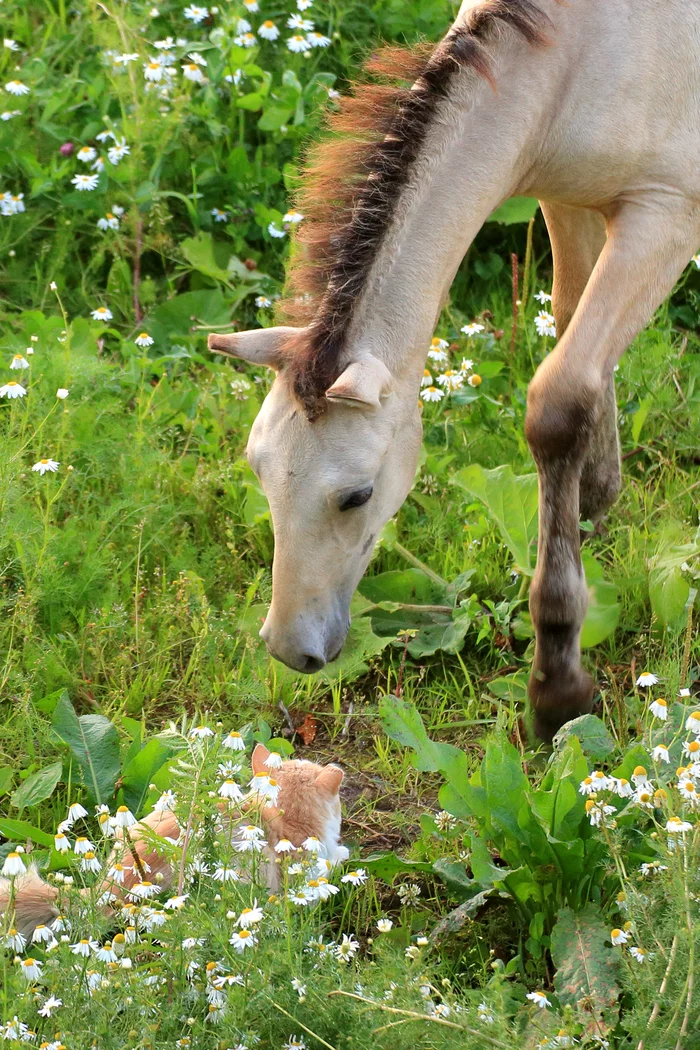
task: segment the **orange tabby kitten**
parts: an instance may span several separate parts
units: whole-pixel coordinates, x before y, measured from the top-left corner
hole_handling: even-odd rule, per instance
[[[336,765],[321,766],[306,760],[287,760],[273,773],[280,789],[275,805],[266,805],[262,811],[262,821],[266,834],[267,883],[271,891],[279,889],[279,858],[273,848],[281,839],[288,839],[297,849],[309,838],[317,838],[321,844],[320,855],[333,864],[348,858],[348,850],[340,844],[341,809],[339,790],[344,772]],[[123,897],[141,878],[139,867],[165,892],[172,887],[175,873],[170,863],[159,851],[154,841],[155,836],[177,842],[182,832],[174,813],[168,810],[155,810],[128,830],[132,846],[115,845],[106,865],[107,871],[117,862],[124,864],[124,881],[120,885],[107,877],[99,889]],[[14,926],[28,939],[37,925],[49,923],[59,915],[56,905],[59,890],[42,879],[36,867],[32,864],[25,874],[15,879]],[[265,764],[271,752],[259,743],[254,750],[251,761],[254,775],[270,773]],[[10,882],[0,878],[0,916],[6,911],[10,898]],[[241,823],[232,827],[231,838],[235,841]],[[138,864],[133,857],[134,851],[139,856]],[[220,809],[225,813],[225,803],[220,803]],[[124,838],[119,830],[117,838]]]

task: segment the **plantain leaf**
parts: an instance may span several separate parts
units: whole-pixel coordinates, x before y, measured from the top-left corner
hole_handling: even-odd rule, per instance
[[[121,767],[119,738],[115,726],[103,715],[86,715],[78,717],[67,695],[63,695],[57,704],[52,721],[52,728],[56,736],[69,746],[80,767],[86,788],[97,803],[105,803],[113,796],[116,781]]]
[[[536,474],[515,475],[510,465],[504,465],[488,471],[476,463],[457,472],[452,479],[453,483],[484,503],[498,526],[503,540],[512,553],[516,567],[525,575],[530,576],[534,571],[537,528],[538,487]]]

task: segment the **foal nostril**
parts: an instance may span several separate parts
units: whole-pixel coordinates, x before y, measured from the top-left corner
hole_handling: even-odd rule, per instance
[[[301,657],[301,669],[304,673],[311,674],[321,670],[325,665],[325,661],[317,656],[303,654]]]

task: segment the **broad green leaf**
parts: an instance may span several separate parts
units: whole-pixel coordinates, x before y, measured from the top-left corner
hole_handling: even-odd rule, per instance
[[[469,834],[471,845],[469,863],[475,880],[481,886],[489,889],[500,884],[511,873],[507,867],[497,867],[486,844],[477,834]]]
[[[10,840],[22,842],[26,840],[30,840],[39,845],[51,848],[54,844],[54,836],[37,828],[30,823],[22,820],[0,818],[0,834]]]
[[[450,759],[463,754],[453,745],[433,742],[428,736],[420,714],[413,704],[393,696],[386,696],[380,705],[379,710],[380,719],[383,729],[390,738],[412,749],[415,753],[413,761],[415,768],[421,771],[435,771],[443,768]]]
[[[520,841],[524,840],[523,831],[518,820],[520,808],[529,788],[528,780],[523,771],[521,755],[505,736],[501,735],[496,739],[491,739],[487,744],[480,771],[482,785],[486,792],[491,821],[494,825],[498,824],[513,840]]]
[[[374,576],[364,577],[357,588],[364,597],[376,603],[387,601],[410,604],[447,604],[446,590],[418,569],[413,568],[404,570],[394,570]]]
[[[589,648],[598,644],[613,633],[619,620],[620,610],[617,600],[617,587],[605,579],[602,568],[590,552],[584,551],[581,556],[588,589],[588,607],[582,630],[580,643],[582,648]]]
[[[412,657],[417,658],[432,655],[439,650],[450,653],[455,653],[462,649],[465,637],[471,622],[471,617],[467,614],[463,614],[446,623],[439,623],[426,626],[420,629],[417,635],[408,643],[407,650]]]
[[[684,576],[680,568],[675,566],[666,566],[652,569],[649,578],[649,596],[653,615],[662,626],[678,630],[683,628],[687,620],[687,607],[691,589],[688,581]]]
[[[574,1007],[581,999],[585,1000],[587,1010],[595,1020],[609,1024],[615,1020],[619,988],[617,984],[620,954],[608,944],[609,932],[597,905],[589,904],[576,913],[569,908],[560,909],[551,937],[551,954],[556,968],[555,989],[561,1005]]]
[[[35,805],[51,796],[61,778],[63,765],[60,759],[29,777],[17,788],[11,797],[12,804],[20,810],[26,807]]]
[[[4,795],[10,789],[14,776],[14,769],[9,766],[0,767],[0,795]]]
[[[463,863],[443,857],[436,859],[433,863],[433,870],[452,889],[456,891],[458,895],[464,895],[465,892],[472,892],[474,888],[474,880],[468,876]]]
[[[180,243],[180,249],[184,257],[193,269],[206,276],[226,284],[230,284],[231,273],[217,264],[214,253],[214,242],[211,234],[201,230],[196,237],[186,238]]]
[[[405,860],[397,856],[394,851],[377,855],[370,855],[367,859],[363,859],[363,864],[372,874],[390,884],[397,874],[412,873],[433,873],[433,867],[432,863]]]
[[[489,682],[487,687],[494,695],[500,699],[509,700],[516,702],[524,702],[527,698],[527,675],[521,671],[508,676],[493,679]]]
[[[455,473],[451,482],[485,504],[498,527],[503,540],[511,551],[517,569],[528,576],[534,572],[535,554],[537,538],[537,515],[538,487],[536,474],[515,475],[510,465],[504,465],[489,471],[475,464]]]
[[[615,741],[599,717],[591,714],[584,714],[564,724],[554,737],[553,743],[555,750],[562,750],[571,737],[576,737],[581,745],[581,750],[595,763],[601,762],[615,749]]]
[[[641,401],[637,410],[632,416],[631,421],[631,432],[632,440],[635,445],[638,443],[641,432],[653,402],[653,398],[649,396]]]
[[[68,697],[63,695],[56,707],[52,722],[52,729],[56,736],[69,746],[80,767],[86,788],[97,803],[106,803],[113,797],[115,784],[121,768],[119,738],[115,726],[103,715],[85,715],[78,717]]]
[[[140,814],[146,799],[149,787],[156,773],[169,759],[174,753],[177,748],[172,740],[155,737],[148,741],[144,746],[131,760],[125,767],[121,779],[121,787],[125,803],[134,814]]]
[[[488,220],[506,225],[529,222],[536,214],[539,206],[537,199],[523,196],[516,196],[505,201],[496,211],[492,213]]]
[[[437,923],[431,932],[430,939],[433,943],[439,942],[443,939],[452,941],[454,937],[463,927],[467,921],[472,919],[485,904],[489,898],[490,890],[484,890],[476,893],[460,905]]]

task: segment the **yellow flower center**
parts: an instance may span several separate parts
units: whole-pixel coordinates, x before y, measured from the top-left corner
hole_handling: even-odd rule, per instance
[[[274,23],[270,20],[266,20],[263,24],[265,28],[269,29],[274,27]]]
[[[646,772],[647,772],[645,768],[641,766],[634,767],[633,774],[635,776],[646,776]]]

